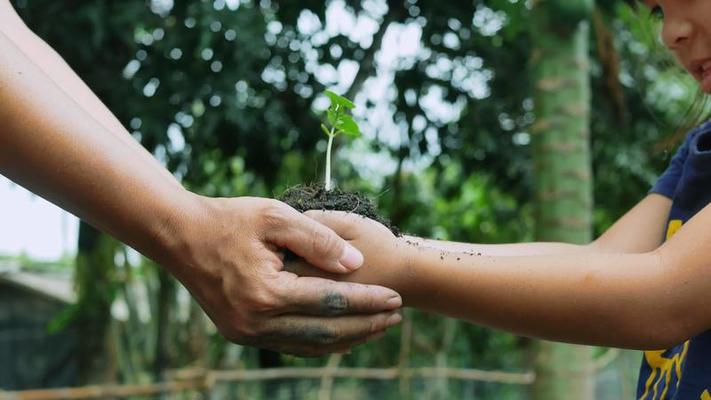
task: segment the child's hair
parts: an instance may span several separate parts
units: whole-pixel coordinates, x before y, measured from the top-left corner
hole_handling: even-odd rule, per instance
[[[711,103],[709,100],[709,96],[700,90],[699,89],[694,100],[681,120],[679,128],[680,129],[688,130],[703,123],[711,119]]]
[[[676,139],[682,140],[686,133],[691,129],[710,119],[711,119],[711,102],[708,95],[699,89],[694,96],[693,100],[683,115],[676,123],[675,133],[672,140],[676,141]],[[634,10],[639,10],[641,4],[641,0],[624,0],[625,3]],[[660,42],[656,39],[649,42],[658,43]]]

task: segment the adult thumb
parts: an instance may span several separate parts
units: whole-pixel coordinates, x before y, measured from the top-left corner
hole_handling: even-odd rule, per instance
[[[274,229],[267,233],[267,240],[281,247],[285,247],[314,266],[329,272],[342,273],[353,272],[363,264],[364,259],[362,253],[328,227],[302,214],[292,208],[284,222],[278,229]]]

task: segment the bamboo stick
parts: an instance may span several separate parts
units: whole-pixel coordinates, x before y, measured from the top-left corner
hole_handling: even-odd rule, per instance
[[[332,396],[334,378],[334,374],[337,370],[342,358],[342,354],[332,354],[329,358],[327,364],[325,372],[322,377],[321,384],[318,397],[319,400],[331,400]]]
[[[217,382],[258,381],[280,379],[320,379],[327,375],[332,378],[346,378],[384,380],[395,380],[404,375],[409,379],[416,378],[454,379],[460,380],[492,382],[506,384],[529,385],[534,381],[534,375],[530,372],[521,373],[483,370],[429,367],[402,369],[397,367],[389,368],[322,368],[282,368],[251,370],[207,371],[203,375],[192,372],[186,375],[192,378],[188,380],[177,380],[148,384],[116,385],[96,385],[83,387],[0,392],[0,400],[74,400],[104,398],[123,398],[133,396],[144,396],[208,389]],[[172,376],[180,376],[175,371]]]
[[[398,363],[398,368],[401,372],[399,382],[399,393],[402,398],[410,398],[410,383],[407,372],[406,372],[409,366],[413,331],[412,327],[413,321],[412,310],[405,310],[403,317],[402,328],[400,340],[400,353]]]

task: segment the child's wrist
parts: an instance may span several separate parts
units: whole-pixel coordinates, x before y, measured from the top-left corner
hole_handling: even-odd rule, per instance
[[[398,286],[394,288],[402,297],[404,306],[412,306],[418,297],[418,292],[422,286],[422,282],[418,279],[419,271],[417,252],[418,245],[406,237],[402,237],[397,240],[395,248],[395,265],[394,276]]]

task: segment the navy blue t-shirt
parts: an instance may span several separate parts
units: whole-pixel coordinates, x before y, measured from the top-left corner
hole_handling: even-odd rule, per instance
[[[707,331],[671,349],[660,351],[645,351],[638,383],[638,399],[651,400],[711,400],[711,331]],[[668,222],[666,240],[674,235],[686,222],[711,202],[711,120],[690,132],[686,140],[674,156],[668,168],[654,186],[651,192],[660,194],[673,200]],[[706,307],[711,313],[711,304],[704,306],[700,304],[699,307]]]

